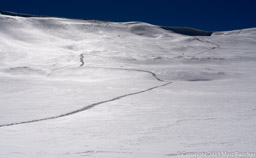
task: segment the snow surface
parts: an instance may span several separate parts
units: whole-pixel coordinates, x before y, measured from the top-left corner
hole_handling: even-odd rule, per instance
[[[189,36],[176,33],[158,26],[140,22],[131,22],[121,23],[45,17],[25,17],[0,15],[0,158],[73,158],[89,156],[99,158],[147,158],[180,157],[179,152],[205,152],[209,151],[246,152],[256,152],[256,28],[223,32],[216,32],[209,36]]]

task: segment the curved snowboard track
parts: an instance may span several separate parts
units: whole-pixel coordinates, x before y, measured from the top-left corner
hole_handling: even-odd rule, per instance
[[[87,68],[102,69],[108,69],[115,70],[130,71],[142,72],[147,73],[151,75],[158,81],[162,82],[166,82],[165,81],[161,79],[154,73],[150,71],[138,69],[130,68],[121,68],[107,67],[103,67],[89,66],[85,67]],[[52,72],[47,75],[50,76],[51,76],[53,72],[64,69],[67,67],[63,67],[65,68],[61,68],[53,70]],[[84,64],[84,60],[80,66],[81,68]]]
[[[142,72],[147,73],[153,76],[156,80],[161,82],[165,82],[165,81],[161,79],[154,73],[150,71],[138,69],[130,68],[121,68],[107,67],[93,67],[89,66],[86,68],[96,68],[107,69],[116,70],[131,71]]]
[[[195,54],[195,56],[198,55],[205,53],[218,48],[221,48],[220,45],[213,42],[207,40],[203,40],[197,37],[195,39],[201,42],[210,44],[214,45],[214,46],[208,49],[201,52]]]
[[[88,110],[102,104],[110,102],[121,99],[126,97],[135,95],[147,92],[158,88],[166,86],[172,83],[173,82],[170,82],[157,86],[152,87],[145,90],[135,92],[131,93],[130,93],[123,95],[107,100],[95,103],[92,104],[81,108],[67,113],[55,116],[39,119],[38,119],[27,121],[13,123],[5,124],[0,125],[0,129],[2,127],[13,126],[23,124],[33,123],[38,122],[49,120],[65,117],[71,115],[84,111]]]

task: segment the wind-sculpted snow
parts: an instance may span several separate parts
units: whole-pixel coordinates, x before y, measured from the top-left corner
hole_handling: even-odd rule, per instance
[[[128,158],[135,157],[160,158],[168,156],[181,157],[180,151],[189,152],[226,151],[255,152],[256,128],[256,84],[256,28],[219,32],[210,32],[187,28],[163,27],[140,22],[116,22],[33,16],[13,13],[0,12],[0,143],[0,157],[31,158],[56,157],[60,158],[65,157],[73,158],[85,156],[111,158],[117,157]]]

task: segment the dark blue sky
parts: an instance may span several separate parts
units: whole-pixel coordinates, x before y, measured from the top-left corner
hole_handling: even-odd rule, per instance
[[[63,17],[76,18],[91,19],[115,21],[141,21],[153,24],[167,26],[183,26],[212,31],[229,30],[256,27],[256,0],[160,0],[156,1],[150,0],[69,0],[13,0],[0,0],[0,11],[8,11],[38,15],[42,15]]]

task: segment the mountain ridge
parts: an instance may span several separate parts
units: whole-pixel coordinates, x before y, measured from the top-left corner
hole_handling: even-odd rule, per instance
[[[211,31],[207,31],[193,28],[187,27],[174,27],[168,26],[154,25],[159,27],[165,30],[174,32],[179,34],[191,36],[210,36],[215,32]],[[6,11],[1,11],[0,9],[0,14],[4,15],[13,16],[25,17],[26,18],[32,17],[36,17],[49,18],[53,16],[36,15],[26,14],[22,13],[18,13]],[[103,20],[92,20],[94,21],[101,21],[106,22],[110,22],[112,21]],[[69,19],[73,19],[75,18],[58,17],[53,17],[56,18],[62,18]],[[76,19],[79,20],[91,20],[93,19],[87,19],[81,18],[83,19]],[[137,22],[140,23],[140,21]]]

